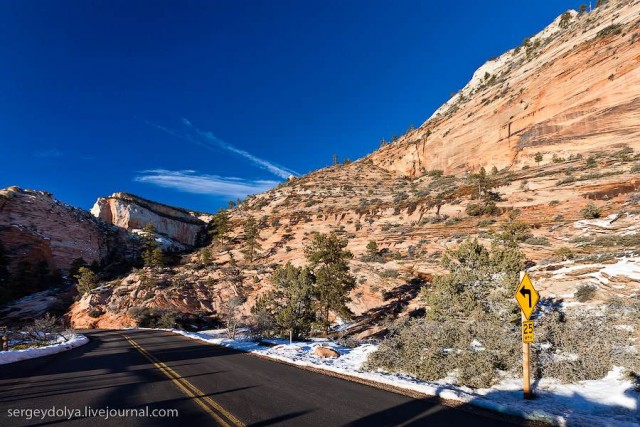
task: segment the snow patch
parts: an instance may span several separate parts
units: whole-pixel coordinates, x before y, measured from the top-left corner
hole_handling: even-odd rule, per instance
[[[72,349],[84,345],[89,341],[86,336],[78,334],[74,334],[68,341],[64,342],[59,337],[59,342],[45,347],[37,347],[20,350],[12,350],[0,352],[0,365],[6,364],[29,359],[51,355]]]

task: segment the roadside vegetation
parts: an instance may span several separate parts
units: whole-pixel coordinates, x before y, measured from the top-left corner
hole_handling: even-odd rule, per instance
[[[390,327],[388,336],[381,343],[378,350],[370,355],[367,365],[368,369],[409,374],[423,380],[431,381],[449,378],[457,385],[476,387],[490,387],[506,375],[517,376],[520,368],[520,313],[512,295],[519,271],[523,268],[523,256],[516,244],[519,233],[517,228],[512,230],[510,239],[505,235],[502,240],[512,244],[496,243],[488,248],[474,239],[469,239],[444,255],[441,264],[449,273],[434,277],[432,286],[422,289],[421,298],[426,309],[424,318],[403,318]],[[633,331],[639,329],[640,299],[610,299],[601,311],[586,309],[566,309],[554,299],[543,299],[535,319],[536,343],[532,345],[534,378],[553,377],[565,382],[602,378],[615,366],[624,366],[630,376],[636,375],[640,368],[637,355],[630,347],[633,343]],[[578,288],[578,298],[587,300],[594,296],[592,288]]]

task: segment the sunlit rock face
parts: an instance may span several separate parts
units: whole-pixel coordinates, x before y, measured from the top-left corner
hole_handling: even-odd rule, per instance
[[[98,199],[90,211],[94,216],[119,227],[130,230],[141,229],[150,224],[154,227],[155,231],[168,237],[184,245],[193,246],[198,242],[198,237],[205,229],[205,222],[198,218],[196,213],[146,200],[136,196],[124,193],[114,193],[110,197]]]
[[[577,153],[583,154],[626,144],[638,150],[640,144],[640,2],[614,2],[582,16],[572,11],[563,29],[560,16],[545,30],[530,38],[528,44],[509,51],[481,66],[466,86],[435,112],[433,116],[417,129],[409,132],[397,141],[372,154],[370,158],[377,166],[409,176],[421,176],[426,170],[440,169],[447,173],[456,173],[484,168],[534,165],[534,154],[539,152],[564,158]]]

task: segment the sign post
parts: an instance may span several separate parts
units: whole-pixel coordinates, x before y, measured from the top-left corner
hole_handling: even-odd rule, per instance
[[[523,390],[525,399],[530,399],[534,397],[531,391],[530,378],[530,344],[534,339],[534,329],[533,322],[530,318],[539,300],[539,295],[533,286],[527,273],[521,271],[520,276],[520,282],[515,293],[515,298],[521,308],[522,330],[523,366]]]

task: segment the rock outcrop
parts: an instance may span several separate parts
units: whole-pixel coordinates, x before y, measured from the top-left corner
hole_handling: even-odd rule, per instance
[[[168,237],[184,245],[195,246],[205,231],[206,223],[198,217],[199,214],[182,209],[147,200],[137,196],[125,193],[115,193],[108,197],[98,199],[90,211],[94,216],[114,225],[129,230],[142,229],[149,224],[153,225],[155,231]]]
[[[439,169],[449,174],[477,170],[483,165],[488,170],[494,166],[500,169],[513,166],[534,165],[534,153],[541,152],[549,162],[553,156],[565,158],[571,155],[591,153],[623,144],[640,149],[640,1],[618,1],[609,3],[589,13],[568,12],[565,18],[559,17],[547,28],[515,48],[488,62],[478,69],[469,83],[438,110],[423,125],[368,157],[377,165],[387,170],[414,177],[422,175],[429,170]]]
[[[340,357],[340,353],[337,351],[329,347],[321,346],[319,346],[315,347],[313,354],[317,356],[323,358],[336,358]]]
[[[11,187],[0,190],[0,239],[11,268],[21,261],[34,265],[43,261],[47,263],[50,270],[58,269],[67,270],[74,259],[82,258],[89,263],[100,260],[109,253],[109,235],[114,233],[110,226],[97,220],[87,212],[70,206],[54,199],[50,193],[39,191],[24,190],[18,187]]]

